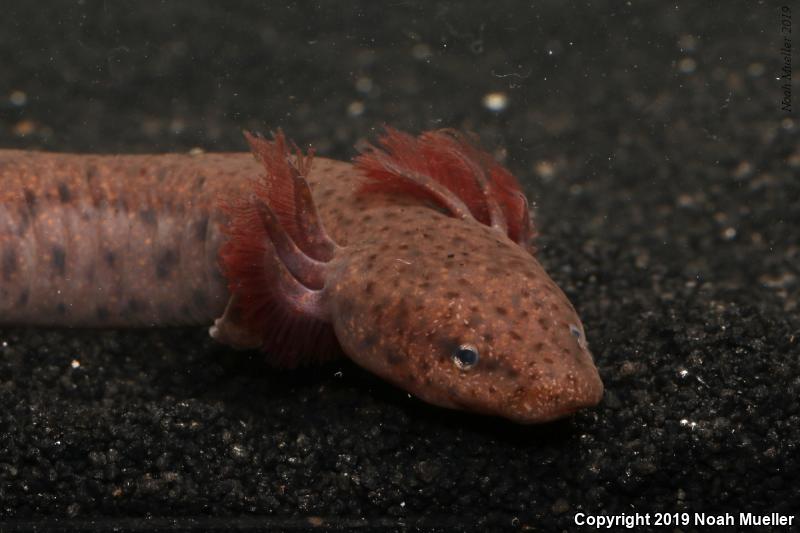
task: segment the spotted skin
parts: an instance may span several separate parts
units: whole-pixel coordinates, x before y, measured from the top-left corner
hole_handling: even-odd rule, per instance
[[[339,246],[328,267],[321,300],[340,347],[356,363],[426,401],[439,406],[501,416],[522,423],[546,422],[600,402],[604,389],[587,346],[581,322],[569,301],[527,249],[476,219],[457,219],[412,197],[387,193],[360,194],[365,178],[352,164],[318,158],[307,177],[322,223]],[[207,324],[223,313],[230,296],[217,256],[223,242],[226,216],[219,208],[220,196],[247,195],[251,180],[264,170],[248,153],[138,156],[102,156],[0,151],[0,324],[107,327]],[[465,345],[477,352],[477,362],[468,368],[460,367],[453,355]]]
[[[598,403],[604,389],[585,341],[582,324],[567,298],[526,250],[484,225],[473,221],[457,220],[422,206],[370,209],[360,215],[361,220],[382,214],[384,222],[375,234],[366,230],[337,272],[336,283],[330,286],[331,313],[337,336],[344,349],[357,363],[426,401],[440,406],[502,416],[521,423],[545,422]],[[477,348],[478,362],[469,369],[461,369],[454,360],[455,351],[466,344]]]
[[[226,191],[246,189],[246,176],[260,170],[249,154],[95,156],[0,150],[0,324],[106,327],[178,325],[207,323],[224,308],[228,294],[217,264],[217,251],[222,241],[220,226],[223,219],[216,206],[218,197]]]

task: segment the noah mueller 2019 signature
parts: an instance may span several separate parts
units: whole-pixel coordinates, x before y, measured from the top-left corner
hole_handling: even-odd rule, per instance
[[[792,111],[792,60],[791,56],[792,46],[792,33],[791,10],[789,6],[781,6],[781,21],[780,28],[782,39],[782,44],[780,50],[783,60],[783,64],[778,78],[781,82],[782,97],[781,102],[781,110],[788,113]]]

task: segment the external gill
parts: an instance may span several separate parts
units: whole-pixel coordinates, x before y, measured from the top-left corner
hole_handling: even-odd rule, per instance
[[[279,130],[272,141],[248,133],[244,134],[256,158],[265,165],[266,175],[253,184],[253,193],[249,198],[228,204],[225,209],[231,219],[225,231],[229,240],[222,248],[220,254],[223,270],[228,281],[231,299],[223,316],[216,320],[210,332],[215,339],[239,347],[250,348],[259,347],[269,354],[269,360],[280,366],[295,366],[302,362],[326,357],[329,346],[335,342],[329,319],[324,290],[329,263],[340,248],[327,234],[319,218],[306,178],[311,167],[312,155],[305,156],[295,147],[295,154],[290,153],[283,135]]]

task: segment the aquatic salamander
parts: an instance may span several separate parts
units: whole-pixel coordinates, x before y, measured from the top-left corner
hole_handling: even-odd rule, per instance
[[[502,416],[520,423],[546,422],[600,402],[604,389],[575,309],[534,258],[528,204],[513,176],[464,134],[445,129],[415,136],[390,129],[351,163],[312,157],[289,144],[279,131],[272,140],[246,134],[252,153],[140,155],[80,155],[0,150],[0,324],[84,327],[112,327],[208,324],[212,337],[237,348],[261,348],[271,364],[291,367],[343,353],[360,365],[422,399],[440,406]]]

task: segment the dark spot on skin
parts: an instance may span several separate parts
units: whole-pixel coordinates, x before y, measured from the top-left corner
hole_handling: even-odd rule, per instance
[[[389,351],[386,355],[387,362],[392,366],[398,366],[404,362],[404,358],[397,353],[393,351]]]
[[[409,373],[405,375],[405,380],[410,383],[415,383],[417,382],[417,378],[413,373]]]
[[[513,337],[511,338],[517,341],[522,341],[523,339],[516,331],[512,330],[510,331],[509,332],[509,336]]]
[[[112,268],[115,266],[116,258],[116,254],[112,251],[109,250],[104,253],[104,259],[107,265]]]
[[[454,402],[454,403],[459,404],[457,391],[455,387],[449,386],[445,389],[447,393]]]
[[[399,330],[405,330],[408,324],[409,312],[407,305],[405,303],[401,302],[398,307],[394,314],[394,326]]]
[[[24,237],[30,224],[30,216],[27,210],[22,210],[19,212],[20,220],[17,232],[20,237]]]
[[[194,185],[195,191],[200,191],[203,187],[207,179],[206,176],[200,175],[197,179]]]
[[[545,331],[546,331],[550,328],[550,324],[549,323],[545,318],[541,317],[537,320],[541,328]]]
[[[375,282],[369,281],[366,286],[365,289],[366,294],[371,295],[373,294]]]
[[[11,281],[11,277],[17,270],[17,258],[15,250],[11,248],[6,248],[3,253],[2,262],[2,267],[3,279],[7,282]]]
[[[63,247],[59,245],[54,245],[51,250],[52,256],[52,266],[55,272],[60,276],[64,276],[66,267],[65,260],[65,251]]]
[[[504,307],[498,306],[494,308],[496,309],[495,310],[498,314],[502,316],[506,316],[508,314],[507,310]]]
[[[445,295],[446,297],[452,299],[458,298],[461,295],[457,292],[453,291],[449,291],[445,293]]]
[[[426,281],[423,281],[423,282],[419,284],[419,287],[426,290],[430,288],[430,282]]]
[[[520,313],[520,317],[522,318],[526,318],[529,316],[529,312],[526,310],[522,310]]]
[[[491,372],[497,370],[500,366],[500,362],[496,359],[488,359],[483,361],[481,366],[483,370]]]
[[[376,346],[380,339],[380,337],[374,333],[370,333],[363,337],[360,342],[361,348],[365,350],[371,350],[375,346]]]
[[[24,307],[27,305],[29,298],[29,290],[27,289],[23,289],[18,298],[16,304],[17,307]]]
[[[143,310],[144,306],[142,302],[134,298],[130,298],[127,303],[127,309],[132,313],[137,313]]]
[[[59,196],[61,203],[66,203],[70,202],[71,198],[71,192],[68,186],[63,182],[59,182],[57,186]]]
[[[25,202],[31,214],[35,214],[36,210],[37,199],[35,193],[29,189],[25,189],[24,194]]]
[[[59,302],[55,307],[55,311],[58,315],[63,316],[66,314],[66,306],[63,302]]]
[[[555,364],[554,363],[554,360],[548,357],[544,357],[543,360],[546,364],[551,365]]]
[[[544,345],[542,342],[538,342],[534,344],[533,349],[537,353],[542,351],[544,349]]]
[[[205,292],[201,290],[197,289],[192,292],[192,296],[191,296],[193,304],[197,307],[204,307],[207,303],[207,296]]]
[[[399,251],[400,250],[408,250],[409,246],[406,244],[402,244],[398,246]]]
[[[145,223],[149,225],[156,225],[156,218],[155,211],[150,208],[139,211],[139,216],[141,220]]]
[[[109,318],[110,314],[109,309],[104,306],[98,306],[96,309],[95,313],[97,318],[101,321],[105,321]]]
[[[195,236],[198,241],[203,242],[205,241],[207,233],[208,222],[209,222],[208,216],[203,216],[196,222],[195,227]]]
[[[448,255],[447,253],[447,258],[450,259],[454,258],[455,256],[455,254],[453,253],[449,253]]]
[[[86,168],[86,179],[91,183],[97,177],[98,171],[95,165],[88,165]]]
[[[514,379],[518,378],[520,374],[519,373],[515,368],[511,367],[506,367],[505,370],[506,376],[510,378],[510,379]]]
[[[469,320],[469,325],[472,327],[479,327],[484,324],[484,321],[482,317],[479,313],[473,312],[474,313],[470,315],[468,322]]]
[[[170,249],[161,252],[156,261],[156,275],[158,279],[163,280],[170,277],[177,263],[177,257],[174,251]]]
[[[354,309],[354,302],[349,298],[343,298],[339,303],[339,311],[342,315],[347,316],[352,316]]]
[[[492,334],[490,333],[485,333],[482,337],[487,344],[491,344],[493,342],[494,338]]]

